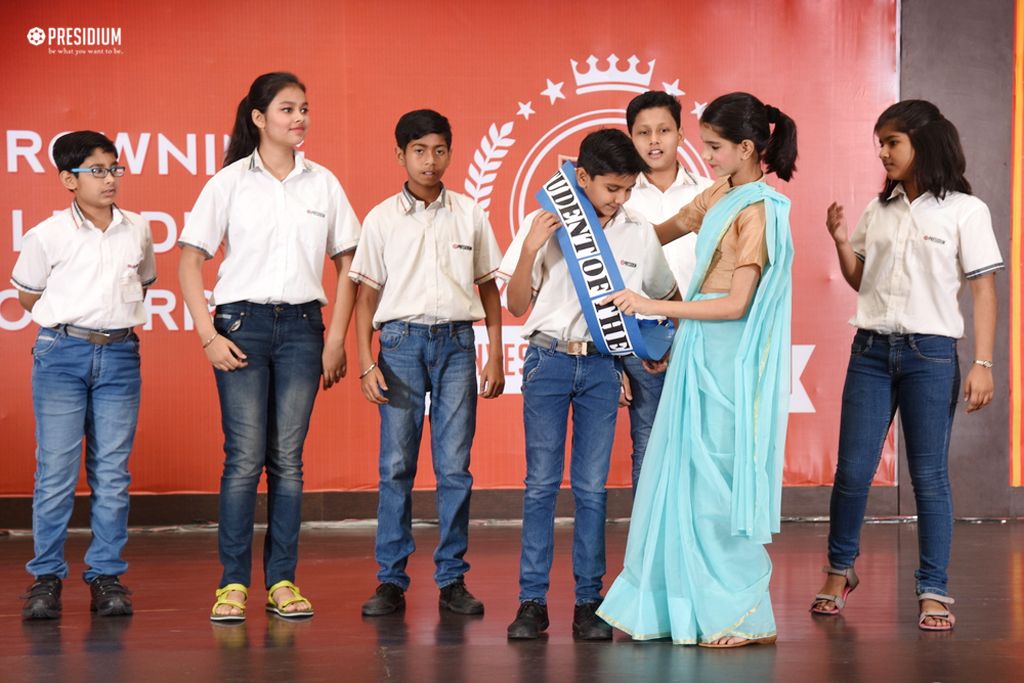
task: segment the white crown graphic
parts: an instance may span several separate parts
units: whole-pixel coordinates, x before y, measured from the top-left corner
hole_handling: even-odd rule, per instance
[[[635,55],[630,56],[627,62],[629,68],[625,71],[619,68],[619,59],[614,53],[607,58],[608,70],[601,70],[596,68],[599,60],[593,55],[589,56],[586,63],[589,68],[586,72],[582,72],[578,69],[579,63],[575,60],[570,60],[574,74],[575,81],[577,86],[576,93],[581,94],[600,91],[621,91],[641,93],[648,91],[656,60],[652,60],[647,63],[648,69],[646,73],[639,72],[637,67],[640,63],[639,58]]]

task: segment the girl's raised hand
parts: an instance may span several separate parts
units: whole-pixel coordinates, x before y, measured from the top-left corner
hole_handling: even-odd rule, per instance
[[[838,244],[844,244],[848,239],[848,232],[843,211],[843,207],[834,201],[827,210],[826,226],[831,237]]]
[[[983,366],[975,364],[968,373],[964,385],[964,400],[968,403],[966,413],[975,412],[991,402],[994,394],[994,383],[992,370]]]

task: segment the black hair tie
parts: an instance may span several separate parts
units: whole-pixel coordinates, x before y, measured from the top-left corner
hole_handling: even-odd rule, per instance
[[[765,109],[767,121],[772,124],[778,123],[781,113],[779,109],[771,105],[765,105]]]

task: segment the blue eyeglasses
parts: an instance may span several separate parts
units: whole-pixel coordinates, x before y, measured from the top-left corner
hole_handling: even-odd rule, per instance
[[[115,177],[123,177],[126,171],[126,166],[116,165],[108,168],[101,167],[75,168],[70,169],[70,172],[77,173],[91,173],[95,178],[102,179],[106,177],[108,173],[113,175]]]

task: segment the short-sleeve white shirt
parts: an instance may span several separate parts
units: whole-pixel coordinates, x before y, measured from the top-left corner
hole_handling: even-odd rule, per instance
[[[354,281],[381,291],[373,322],[375,328],[394,320],[424,324],[482,320],[485,314],[476,286],[493,279],[501,259],[501,253],[486,215],[479,205],[466,196],[444,189],[435,201],[427,205],[405,189],[374,207],[364,219],[362,235],[348,275]]]
[[[663,192],[641,173],[638,177],[630,198],[625,204],[626,208],[636,211],[653,224],[659,224],[673,217],[683,207],[688,204],[702,191],[714,183],[714,180],[693,174],[679,164],[675,181]],[[697,233],[690,233],[663,246],[668,263],[676,279],[677,284],[681,291],[686,292],[696,266],[695,250],[697,238]]]
[[[224,168],[210,179],[202,191],[183,228],[178,244],[198,248],[210,259],[223,243],[225,256],[220,266],[212,299],[214,304],[248,301],[264,304],[271,303],[298,304],[315,300],[326,303],[322,280],[325,253],[332,257],[355,248],[359,238],[359,222],[339,182],[329,170],[304,158],[301,152],[295,152],[295,167],[282,182],[266,170],[258,152],[254,153]]]
[[[143,289],[156,281],[156,264],[150,225],[140,215],[113,207],[113,218],[106,230],[100,230],[84,216],[74,201],[70,208],[44,220],[25,234],[20,255],[13,270],[11,282],[20,291],[42,295],[32,309],[32,320],[44,327],[66,324],[98,330],[129,328],[146,322]]]
[[[593,341],[556,235],[553,235],[538,252],[532,268],[531,283],[534,296],[533,307],[523,328],[523,337],[529,339],[536,331],[564,341]],[[643,293],[650,298],[667,299],[677,291],[676,283],[652,225],[639,214],[622,207],[603,229],[626,288]],[[538,210],[525,217],[499,268],[498,277],[509,281],[516,270],[526,236]]]
[[[883,205],[876,197],[867,207],[850,238],[852,250],[864,263],[856,313],[850,322],[860,328],[895,334],[933,334],[959,338],[964,335],[964,322],[958,299],[964,281],[1002,269],[1004,264],[993,230],[989,209],[978,197],[951,191],[942,200],[926,192],[910,203],[901,184],[897,185],[889,202]]]

